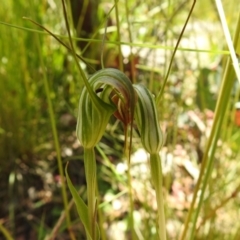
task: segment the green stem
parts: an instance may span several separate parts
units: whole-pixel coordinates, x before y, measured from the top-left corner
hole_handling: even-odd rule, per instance
[[[131,145],[132,144],[128,145],[128,129],[125,125],[125,142],[124,151],[127,158],[128,169],[127,170],[128,185],[129,199],[130,208],[129,221],[129,227],[131,231],[132,238],[133,240],[136,239],[136,236],[134,228],[134,205],[133,201],[132,186],[131,169],[131,160],[130,162],[131,153],[130,155],[131,149]]]
[[[129,199],[130,207],[129,226],[131,230],[132,238],[132,239],[136,239],[136,237],[134,227],[134,216],[133,211],[134,213],[134,208],[132,192],[132,183],[130,167],[130,163],[128,160],[128,168],[127,172],[128,180]]]
[[[157,96],[156,101],[157,105],[158,105],[160,101],[166,85],[168,78],[170,74],[174,58],[176,53],[182,37],[189,20],[194,8],[195,4],[196,4],[196,0],[194,0],[190,10],[188,16],[181,32],[176,45],[173,52],[168,69],[167,73],[162,86],[160,91],[158,95]]]
[[[166,240],[166,227],[165,220],[164,207],[163,196],[162,177],[162,170],[161,161],[159,153],[155,154],[150,154],[150,161],[151,175],[154,187],[155,187],[156,196],[158,209],[158,232],[160,240]]]
[[[223,120],[226,115],[225,113],[227,108],[228,100],[230,96],[233,84],[235,79],[234,80],[235,73],[232,67],[231,61],[229,57],[227,64],[223,82],[222,90],[220,93],[219,100],[216,108],[214,121],[213,126],[211,133],[211,135],[209,139],[207,149],[204,156],[206,159],[207,164],[206,169],[206,173],[203,180],[203,186],[201,190],[201,193],[199,203],[198,203],[196,212],[194,215],[193,223],[191,231],[191,235],[190,239],[193,239],[194,237],[195,232],[196,228],[195,228],[198,216],[203,203],[204,195],[213,168],[214,160],[214,156],[217,144],[218,138],[220,133]]]
[[[107,240],[106,233],[104,229],[105,218],[104,215],[103,210],[100,206],[99,204],[98,207],[95,209],[97,209],[98,219],[99,227],[100,235],[100,239],[103,240]],[[101,197],[99,193],[98,186],[96,186],[96,192],[99,200],[100,198],[101,200]]]
[[[13,238],[8,230],[3,226],[1,220],[0,223],[0,233],[1,231],[6,240],[13,240]]]
[[[93,240],[96,239],[96,208],[96,163],[94,147],[89,149],[84,149],[84,162],[86,178],[87,186],[88,207],[89,220],[91,222],[89,223],[90,229],[90,233]]]
[[[66,27],[68,34],[68,35],[73,57],[75,61],[80,74],[84,83],[84,84],[88,91],[93,102],[96,107],[100,107],[99,106],[98,98],[91,87],[85,74],[78,61],[76,53],[73,42],[71,35],[70,28],[67,15],[66,7],[64,1],[65,0],[62,0],[63,11]]]
[[[229,201],[236,197],[238,193],[240,190],[240,185],[238,185],[232,193],[218,205],[207,214],[208,215],[204,217],[197,229],[197,231],[199,230],[201,226],[203,226],[206,222],[208,220],[212,218],[217,215],[217,211],[222,208],[228,203],[229,203]]]
[[[51,125],[54,141],[55,149],[57,154],[57,158],[58,168],[60,176],[61,182],[61,188],[64,207],[64,208],[66,215],[67,228],[68,228],[71,239],[75,239],[72,233],[71,228],[71,222],[68,209],[68,202],[66,188],[64,173],[62,163],[60,148],[57,130],[56,125],[55,118],[52,101],[50,95],[50,91],[48,82],[46,74],[44,70],[45,68],[42,56],[40,41],[39,36],[35,35],[36,36],[36,40],[39,60],[40,60],[40,65],[42,70],[44,87],[47,99],[48,108],[50,119]]]
[[[29,18],[25,17],[22,18],[26,20],[27,20],[33,23],[41,28],[49,34],[62,45],[71,52],[74,51],[66,45],[60,38],[65,38],[65,36],[57,35],[59,34],[54,34],[46,28],[33,20]],[[32,29],[19,27],[17,26],[11,25],[6,23],[6,24],[0,21],[0,24],[3,24],[7,26],[13,27],[18,29],[27,31],[34,32],[41,34],[45,34],[45,32],[40,31]],[[75,55],[82,61],[94,72],[95,72],[95,69],[89,64],[88,63],[84,58],[77,54]],[[73,38],[76,40],[79,38]]]
[[[118,4],[118,0],[114,0],[115,4],[115,10],[116,18],[117,34],[118,47],[119,55],[118,53],[119,63],[119,68],[122,72],[124,71],[123,64],[122,54],[121,47],[121,37],[120,28],[119,17]]]
[[[126,14],[127,26],[128,24],[127,29],[129,37],[129,42],[132,43],[133,41],[132,35],[131,26],[129,18],[129,5],[128,7],[129,1],[127,0],[125,0],[125,8]],[[136,83],[136,78],[134,62],[134,58],[132,49],[132,45],[130,45],[130,65],[132,77],[132,79],[131,79],[133,83]]]
[[[219,97],[217,103],[213,125],[207,145],[203,159],[200,173],[199,178],[195,187],[193,199],[186,219],[184,225],[184,229],[182,234],[180,240],[186,239],[187,232],[189,223],[190,222],[197,196],[203,178],[203,187],[201,192],[200,201],[198,205],[197,211],[194,217],[191,235],[192,239],[194,235],[196,222],[202,205],[204,194],[210,174],[212,169],[214,156],[216,145],[221,128],[224,117],[226,114],[226,109],[230,95],[233,84],[235,79],[234,78],[235,74],[229,57],[227,63],[225,70],[221,87]],[[234,46],[236,50],[239,43],[240,35],[240,14],[238,20],[238,21],[235,33],[234,42]],[[206,174],[204,175],[205,170],[206,170]]]

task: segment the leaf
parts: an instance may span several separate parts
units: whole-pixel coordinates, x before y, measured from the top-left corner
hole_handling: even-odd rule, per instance
[[[88,212],[88,208],[87,206],[79,195],[77,191],[74,187],[69,177],[67,172],[67,168],[68,164],[67,163],[65,170],[66,177],[67,179],[67,183],[73,198],[76,205],[79,217],[83,224],[86,232],[88,236],[88,240],[89,239],[93,240],[92,239],[90,236],[90,230],[89,221]]]

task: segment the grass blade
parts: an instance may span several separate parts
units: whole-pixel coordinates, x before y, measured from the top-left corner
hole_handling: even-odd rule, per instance
[[[88,208],[87,206],[79,195],[77,191],[74,187],[69,177],[67,170],[67,164],[65,170],[65,171],[67,182],[69,188],[75,203],[77,208],[78,214],[85,228],[86,234],[87,232],[88,239],[92,239],[90,236],[90,230],[88,214]]]

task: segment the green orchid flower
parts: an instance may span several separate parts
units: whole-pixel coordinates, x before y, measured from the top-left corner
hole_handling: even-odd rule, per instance
[[[132,121],[134,115],[135,99],[135,92],[129,78],[122,72],[116,69],[104,69],[95,73],[90,77],[81,94],[79,102],[77,126],[76,133],[78,138],[84,149],[84,161],[87,186],[87,193],[88,203],[86,206],[81,198],[76,192],[66,172],[67,179],[69,187],[78,209],[79,216],[83,223],[84,224],[88,240],[92,240],[99,239],[99,233],[98,226],[96,221],[97,211],[96,186],[96,163],[94,147],[99,142],[103,135],[111,115],[120,116],[126,126],[128,124]],[[86,211],[88,214],[88,218],[86,218]]]
[[[158,208],[158,232],[160,240],[166,240],[166,230],[164,208],[163,196],[162,181],[162,170],[161,161],[160,157],[159,152],[164,143],[163,134],[159,124],[155,100],[151,92],[147,88],[142,85],[137,85],[133,85],[138,97],[138,101],[136,105],[135,112],[135,117],[138,129],[139,129],[143,146],[150,155],[150,162],[151,176],[153,184],[155,188],[157,202]]]
[[[157,112],[155,102],[155,100],[152,94],[147,88],[142,85],[138,84],[139,85],[135,84],[133,86],[136,92],[138,97],[138,101],[136,105],[135,114],[135,118],[138,128],[140,132],[142,143],[145,150],[151,154],[155,153],[159,153],[160,150],[163,144],[163,134],[159,124]]]
[[[91,148],[95,146],[100,140],[105,130],[109,120],[110,116],[115,113],[116,115],[124,109],[124,113],[120,114],[122,115],[125,123],[129,123],[133,117],[134,113],[135,97],[135,93],[132,84],[128,77],[119,70],[110,68],[101,70],[92,75],[89,79],[89,83],[95,95],[89,93],[85,86],[80,97],[79,106],[77,126],[77,136],[80,142],[84,148]],[[120,105],[121,111],[118,110]],[[117,97],[119,99],[116,101]]]

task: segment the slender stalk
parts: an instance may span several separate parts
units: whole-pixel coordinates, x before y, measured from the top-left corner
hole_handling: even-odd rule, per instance
[[[64,1],[65,0],[62,0],[63,11],[66,27],[68,34],[70,44],[72,51],[71,51],[73,55],[75,61],[80,74],[85,85],[90,95],[93,102],[94,102],[95,106],[98,106],[97,98],[90,85],[87,78],[78,61],[75,49],[74,48],[73,41],[71,36],[69,23],[68,21],[66,7]]]
[[[163,196],[162,177],[162,170],[161,161],[159,153],[155,153],[157,154],[150,154],[150,161],[151,175],[154,187],[155,187],[156,196],[158,209],[158,232],[160,240],[165,240],[167,239],[166,234],[166,227],[165,220],[164,207]]]
[[[207,145],[203,159],[201,168],[199,178],[195,187],[194,195],[191,204],[189,211],[184,224],[184,229],[182,234],[179,239],[181,240],[185,240],[190,220],[194,211],[194,207],[199,189],[204,175],[205,170],[207,169],[207,171],[203,181],[204,184],[201,192],[200,201],[198,205],[197,211],[194,217],[191,236],[193,237],[195,231],[195,227],[197,219],[202,203],[204,194],[207,184],[211,172],[213,161],[213,157],[215,152],[217,140],[218,140],[219,133],[221,130],[222,122],[224,118],[227,105],[228,101],[234,81],[234,76],[235,76],[231,61],[229,57],[227,63],[225,70],[221,87],[219,97],[217,103],[213,125]],[[237,44],[239,44],[240,36],[240,13],[239,16],[236,28],[234,40],[234,48],[237,49]]]
[[[134,228],[134,205],[133,201],[132,186],[131,169],[130,153],[131,149],[129,145],[128,144],[128,129],[126,125],[125,127],[125,142],[124,151],[127,158],[127,163],[128,167],[127,172],[128,183],[129,201],[130,206],[129,223],[129,227],[131,231],[132,238],[133,240],[136,239],[136,236]]]
[[[234,78],[235,74],[233,70],[230,58],[229,59],[227,63],[226,70],[223,81],[222,90],[220,94],[218,103],[216,108],[214,122],[213,124],[214,126],[211,132],[211,136],[208,143],[207,151],[205,152],[205,156],[207,164],[206,169],[206,173],[203,180],[203,186],[201,190],[201,193],[199,201],[196,212],[194,215],[194,217],[191,231],[191,235],[190,239],[192,240],[194,237],[195,232],[196,228],[195,228],[197,220],[200,210],[202,206],[204,195],[213,168],[214,160],[214,156],[217,144],[218,138],[220,133],[223,120],[226,115],[225,113],[232,88],[235,79]]]
[[[107,25],[108,21],[107,19],[105,26],[103,37],[101,47],[101,56],[100,57],[101,61],[100,59],[101,64],[101,68],[104,69],[104,48],[106,39],[107,29]]]
[[[98,205],[96,211],[97,209],[98,219],[99,227],[100,235],[100,239],[103,240],[107,240],[106,233],[104,227],[105,217],[104,219],[103,209],[99,206],[101,205]],[[101,199],[101,197],[99,193],[98,187],[96,184],[96,193],[99,199]]]
[[[232,41],[230,33],[228,28],[226,19],[222,4],[221,0],[215,0],[219,15],[222,25],[222,26],[224,33],[225,38],[229,49],[231,58],[232,60],[232,64],[234,68],[237,78],[240,84],[240,70],[238,61],[236,56],[236,52],[232,43]]]
[[[0,223],[0,233],[1,231],[4,236],[6,240],[13,240],[13,238],[8,230],[3,226],[1,220]]]
[[[112,11],[115,7],[115,5],[114,3],[111,9],[110,9],[105,18],[103,22],[100,24],[99,25],[96,30],[92,35],[91,38],[87,39],[83,39],[80,41],[87,41],[86,45],[85,46],[82,50],[82,55],[87,50],[89,46],[92,42],[99,43],[102,41],[103,44],[103,41],[101,40],[96,39],[96,37],[98,34],[100,30],[104,25],[104,23],[107,29],[107,23],[110,15]],[[79,38],[74,38],[77,40],[79,40]],[[107,30],[106,28],[105,30]],[[115,43],[114,41],[113,43]],[[103,48],[102,49],[103,51]]]
[[[78,36],[79,35],[80,35],[82,28],[84,20],[85,14],[86,16],[87,9],[89,2],[89,0],[83,0],[83,6],[81,10],[81,13],[79,17],[76,30]],[[73,2],[69,1],[70,4],[73,4],[71,3]]]
[[[88,208],[90,232],[91,236],[93,240],[96,239],[96,164],[95,153],[94,148],[86,149],[85,147],[84,152],[84,162],[86,178],[87,186],[88,207]]]
[[[115,10],[116,18],[117,34],[118,47],[119,55],[118,53],[119,64],[119,68],[123,73],[124,68],[123,67],[123,61],[122,56],[121,45],[120,28],[119,17],[118,4],[118,0],[114,0],[115,4]]]
[[[208,220],[215,216],[218,210],[222,208],[223,208],[224,204],[225,205],[231,200],[236,197],[238,193],[240,190],[240,185],[238,185],[234,191],[225,199],[218,205],[208,213],[206,217],[204,217],[204,218],[201,222],[198,228],[197,227],[197,231],[199,230],[201,226],[203,226],[206,222]]]
[[[129,38],[129,42],[132,43],[133,41],[131,29],[131,26],[129,18],[129,5],[128,7],[129,1],[127,0],[125,0],[125,4],[126,18],[128,27],[127,27]],[[135,83],[136,83],[136,78],[134,62],[134,58],[132,49],[132,45],[130,45],[130,65],[132,76],[132,82]]]
[[[130,207],[129,224],[130,230],[131,228],[132,239],[136,239],[135,229],[133,228],[135,228],[134,223],[134,206],[133,202],[132,187],[132,183],[131,172],[130,170],[131,166],[130,161],[126,161],[128,162],[128,168],[127,172],[128,182],[129,198]]]
[[[40,64],[42,70],[44,86],[47,99],[49,115],[50,117],[51,126],[54,140],[55,150],[56,148],[57,158],[58,168],[60,176],[61,182],[61,189],[64,207],[65,212],[66,214],[66,218],[67,228],[68,228],[71,239],[75,239],[73,234],[71,230],[71,222],[69,213],[68,208],[68,202],[66,188],[64,173],[64,172],[62,164],[61,154],[58,136],[55,119],[55,115],[54,113],[52,101],[50,95],[50,91],[48,82],[46,74],[44,70],[45,66],[43,61],[42,54],[40,46],[40,40],[38,35],[34,35],[36,36],[36,42]]]
[[[240,228],[239,226],[233,238],[233,240],[239,240],[240,238]]]
[[[53,34],[53,33],[43,26],[31,19],[26,17],[23,17],[23,19],[27,20],[33,23],[41,28],[49,34],[62,45],[71,52],[73,52],[73,49],[69,48],[69,46],[64,43],[59,37],[61,36],[59,35]],[[6,25],[8,26],[17,28],[23,30],[34,32],[41,34],[45,33],[43,32],[31,29],[23,28],[22,28],[15,26],[7,24]],[[88,65],[89,68],[94,72],[95,72],[95,70],[91,65],[87,63],[85,59],[79,55],[75,53],[76,56],[87,65]],[[75,39],[76,41],[76,38]]]
[[[64,211],[62,211],[61,215],[57,222],[53,228],[50,234],[45,237],[44,240],[52,240],[56,238],[56,235],[57,233],[60,229],[64,220],[65,220],[66,216],[66,212]],[[68,205],[68,210],[69,212],[74,204],[74,199],[72,198]],[[79,191],[79,195],[82,191],[82,187]]]
[[[162,86],[160,91],[158,95],[157,96],[156,101],[157,105],[158,105],[160,101],[164,90],[169,76],[171,71],[172,66],[174,58],[176,53],[182,37],[189,20],[195,6],[196,2],[196,0],[194,0],[190,10],[187,18],[183,28],[181,32],[176,45],[173,52],[168,69],[167,73]]]
[[[123,45],[128,45],[138,47],[147,47],[153,49],[162,49],[173,50],[176,48],[170,46],[154,44],[144,43],[132,43],[121,41],[120,43]],[[208,53],[213,54],[213,53],[217,54],[228,55],[230,51],[226,50],[212,50],[189,48],[178,48],[179,51],[191,51],[203,53]],[[30,28],[23,27],[15,25],[0,21],[0,25],[3,25],[18,29],[18,30],[22,30],[46,35],[47,34],[43,31],[38,30]],[[74,37],[73,35],[72,39],[78,41],[92,42],[96,43],[100,43],[103,41],[101,40],[89,38],[84,38]],[[54,34],[56,38],[57,37],[65,39],[69,37],[67,36],[58,34]],[[89,62],[96,62],[93,60],[84,58],[83,60],[82,57],[78,55],[76,56],[79,58],[83,61],[86,59]],[[106,41],[106,43],[115,45],[117,41]],[[142,69],[146,69],[148,70],[149,68],[141,66]],[[22,18],[30,20],[29,19],[25,17]],[[50,34],[53,36],[53,33]],[[92,69],[93,71],[94,73],[94,69]],[[30,21],[34,22],[33,20]],[[85,63],[87,64],[86,60]],[[83,50],[82,53],[84,52]]]

